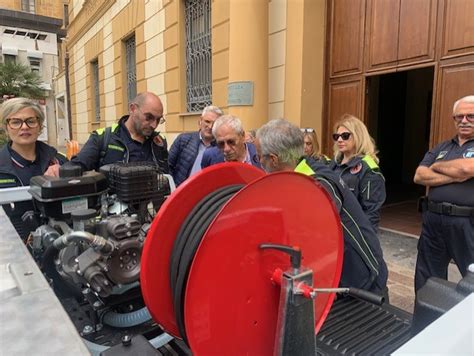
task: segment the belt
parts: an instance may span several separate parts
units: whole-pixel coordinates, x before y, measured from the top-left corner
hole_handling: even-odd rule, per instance
[[[428,201],[427,208],[428,211],[444,215],[453,216],[474,217],[474,207],[459,206],[449,203],[444,202],[440,203]]]

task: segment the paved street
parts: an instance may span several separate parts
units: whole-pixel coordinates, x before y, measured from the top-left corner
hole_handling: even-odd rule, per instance
[[[413,280],[415,268],[417,249],[416,249],[418,240],[414,238],[401,235],[391,232],[385,231],[381,231],[379,235],[383,250],[385,259],[389,270],[389,276],[388,283],[390,299],[390,303],[411,313],[413,312],[414,302],[414,285]],[[457,269],[456,265],[450,264],[448,275],[450,281],[459,281],[461,276]]]

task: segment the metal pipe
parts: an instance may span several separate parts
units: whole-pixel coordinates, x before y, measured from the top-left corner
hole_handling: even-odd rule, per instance
[[[114,247],[114,244],[100,236],[92,234],[88,232],[84,231],[72,231],[72,232],[64,234],[54,241],[53,245],[56,249],[60,250],[64,248],[70,244],[74,242],[81,241],[85,241],[89,243],[94,249],[105,253],[109,253],[113,251]]]

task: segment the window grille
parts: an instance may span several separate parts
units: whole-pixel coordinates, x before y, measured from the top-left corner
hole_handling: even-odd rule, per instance
[[[35,13],[35,0],[22,0],[21,4],[22,6],[22,11],[28,12],[31,13]]]
[[[187,96],[187,108],[188,112],[193,112],[200,111],[206,106],[211,104],[212,94],[211,67],[211,13],[210,0],[186,0],[185,5],[186,46],[186,74],[187,86],[186,90]]]
[[[31,71],[37,72],[39,75],[41,71],[41,61],[37,59],[31,59],[29,60],[30,66]]]
[[[127,94],[128,104],[130,104],[137,95],[137,88],[136,81],[137,83],[136,74],[136,47],[135,36],[132,36],[125,41],[126,61],[126,66],[127,88]]]
[[[100,122],[100,101],[99,80],[99,67],[97,59],[96,61],[95,61],[91,63],[92,69],[93,91],[94,89],[94,104],[95,118],[95,122]]]

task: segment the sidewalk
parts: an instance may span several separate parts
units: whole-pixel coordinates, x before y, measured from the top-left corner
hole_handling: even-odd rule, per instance
[[[393,305],[408,312],[413,313],[414,303],[414,276],[416,261],[418,239],[390,231],[381,230],[379,236],[384,254],[384,258],[387,264],[389,271],[388,283],[390,302]],[[461,276],[455,264],[450,264],[448,272],[448,280],[455,282],[460,280]]]

